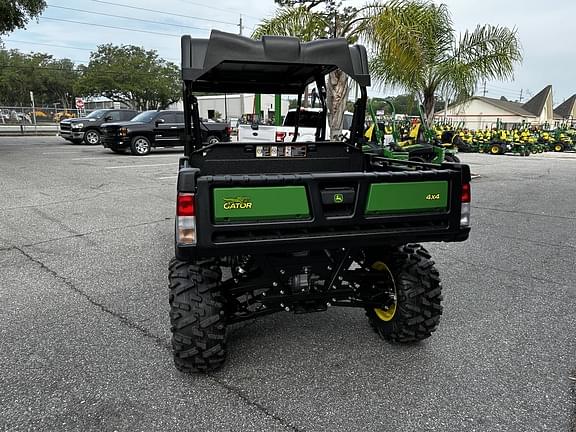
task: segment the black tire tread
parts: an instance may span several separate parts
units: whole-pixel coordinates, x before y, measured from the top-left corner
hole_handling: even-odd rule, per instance
[[[208,260],[201,262],[191,263],[180,261],[174,258],[169,264],[169,278],[170,294],[169,298],[173,353],[175,366],[179,370],[186,373],[211,372],[220,368],[226,360],[226,318],[224,312],[224,300],[220,292],[221,272],[219,267],[212,261]]]
[[[442,313],[442,289],[439,274],[427,250],[418,244],[408,244],[399,247],[388,255],[386,260],[378,256],[369,256],[369,260],[374,261],[380,260],[386,262],[395,279],[397,295],[397,310],[393,320],[389,322],[383,322],[376,315],[373,309],[367,308],[366,313],[373,328],[383,339],[396,343],[411,343],[420,341],[429,337],[438,327]]]

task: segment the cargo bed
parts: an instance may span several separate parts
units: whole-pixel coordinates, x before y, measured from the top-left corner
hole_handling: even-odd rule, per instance
[[[177,255],[180,259],[194,256],[234,254],[240,246],[245,253],[260,253],[306,249],[357,248],[373,245],[433,241],[463,241],[468,237],[469,227],[460,227],[462,186],[470,181],[469,166],[454,164],[434,165],[372,157],[368,159],[359,151],[340,142],[327,143],[299,143],[298,147],[304,156],[298,158],[278,156],[280,151],[286,152],[285,146],[257,143],[217,144],[191,156],[190,161],[183,159],[178,182],[178,192],[194,194],[197,238],[194,246],[177,245]],[[266,147],[266,156],[262,156],[262,147]],[[221,176],[215,172],[228,172]]]

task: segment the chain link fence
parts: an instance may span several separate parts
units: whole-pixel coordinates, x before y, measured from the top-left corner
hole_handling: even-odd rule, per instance
[[[57,134],[59,122],[67,118],[73,118],[82,117],[90,113],[93,110],[64,109],[58,106],[50,107],[14,106],[0,106],[0,135],[37,134],[50,135]]]
[[[83,110],[71,109],[65,109],[56,107],[44,108],[37,107],[34,109],[30,106],[21,106],[17,107],[11,106],[0,106],[0,125],[20,125],[22,124],[27,126],[36,124],[41,125],[57,124],[62,120],[66,118],[73,118],[82,116],[89,113]]]

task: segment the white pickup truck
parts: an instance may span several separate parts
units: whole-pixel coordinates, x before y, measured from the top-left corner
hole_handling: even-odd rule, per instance
[[[282,126],[277,126],[253,124],[238,125],[238,141],[247,141],[254,142],[263,141],[270,142],[274,141],[279,142],[292,142],[294,135],[294,127],[295,123],[296,109],[290,109],[286,115]],[[315,135],[319,117],[322,111],[322,108],[303,108],[300,112],[299,124],[297,142],[306,142],[315,141]],[[353,114],[349,112],[344,112],[343,131],[344,136],[350,128]],[[326,137],[330,137],[330,129],[327,121],[326,128]]]

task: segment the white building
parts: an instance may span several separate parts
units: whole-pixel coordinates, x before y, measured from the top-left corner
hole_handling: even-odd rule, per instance
[[[527,123],[533,125],[542,125],[547,124],[553,126],[555,122],[552,93],[552,86],[549,85],[524,104],[507,100],[503,98],[499,99],[475,96],[465,102],[449,106],[446,115],[443,110],[435,114],[436,122],[442,122],[445,118],[453,124],[464,123],[465,127],[471,129],[480,129],[496,127],[499,120],[502,124],[512,124]]]
[[[564,122],[568,122],[571,124],[575,122],[576,118],[576,94],[573,95],[564,102],[557,107],[554,111],[556,118]]]
[[[198,96],[198,103],[201,118],[212,119],[218,117],[218,113],[222,119],[239,119],[243,116],[255,113],[255,94],[229,94],[222,95]],[[261,94],[261,108],[264,119],[274,119],[275,99],[275,95]],[[289,108],[289,100],[283,95],[281,102],[281,115],[285,116]],[[183,102],[180,101],[169,106],[169,109],[183,110]]]

